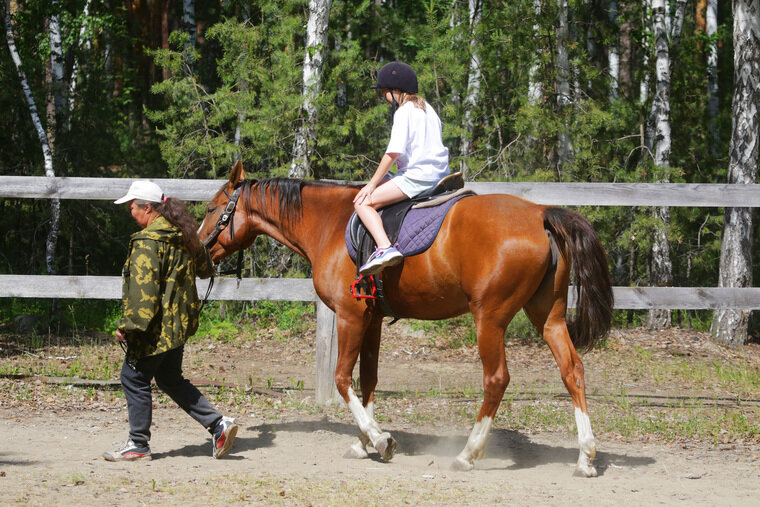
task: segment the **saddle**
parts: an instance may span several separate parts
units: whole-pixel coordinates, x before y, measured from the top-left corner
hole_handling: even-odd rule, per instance
[[[473,194],[474,192],[464,189],[464,181],[460,171],[446,176],[434,187],[411,199],[407,199],[378,210],[386,233],[392,244],[397,243],[405,218],[411,209],[427,208],[442,205],[451,200],[461,196]],[[358,269],[369,257],[374,251],[376,247],[374,240],[355,212],[350,218],[346,232],[346,242],[349,254],[356,264]],[[405,256],[423,251],[411,252],[407,249],[398,248]]]
[[[469,195],[474,195],[473,191],[464,189],[464,181],[460,171],[446,176],[433,188],[417,196],[378,210],[387,234],[393,244],[398,243],[398,248],[404,256],[415,255],[424,251],[431,245],[435,238],[442,222],[451,206],[460,199]],[[375,250],[376,246],[374,240],[356,214],[354,213],[348,223],[345,236],[348,253],[357,266],[357,277],[351,287],[351,294],[357,298],[378,299],[384,313],[395,318],[394,314],[384,297],[381,280],[375,276],[363,277],[358,273],[359,268]]]

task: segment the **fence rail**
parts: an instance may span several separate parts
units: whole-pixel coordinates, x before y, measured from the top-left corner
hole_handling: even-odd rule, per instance
[[[760,185],[609,183],[490,183],[472,182],[465,185],[480,194],[502,193],[516,195],[540,204],[574,206],[609,206],[760,207]],[[237,285],[236,279],[217,279],[210,295],[211,300],[270,300],[315,301],[317,305],[316,366],[316,399],[328,403],[339,399],[332,379],[337,357],[337,344],[335,316],[317,297],[311,279],[273,279],[245,278]],[[614,287],[615,309],[760,309],[760,288]],[[125,194],[133,179],[0,176],[0,198],[48,198],[94,200],[113,200]],[[0,275],[0,297],[42,298],[121,299],[121,278],[117,276],[42,276]],[[153,179],[171,196],[190,201],[208,201],[226,180],[195,180]],[[207,282],[198,281],[198,293],[205,294]],[[568,295],[570,306],[575,304],[573,287]]]
[[[643,310],[654,309],[726,309],[730,308],[754,310],[760,309],[760,288],[669,287],[614,287],[615,308]],[[12,275],[0,275],[0,297],[83,299],[95,299],[114,300],[121,298],[121,277],[116,276]],[[209,300],[256,300],[317,302],[318,298],[311,279],[242,278],[239,287],[235,278],[217,278],[209,296]],[[205,295],[208,285],[208,280],[197,279],[198,294]],[[570,308],[575,308],[575,290],[571,285],[568,296]]]
[[[735,184],[623,183],[558,183],[468,182],[465,186],[481,194],[503,193],[516,195],[540,204],[575,206],[590,205],[605,206],[760,207],[760,184],[739,185]],[[7,176],[0,176],[0,198],[47,198],[97,200],[115,200],[126,192],[133,180],[120,178],[87,178]],[[226,180],[207,179],[197,180],[153,179],[170,196],[191,201],[208,201]]]

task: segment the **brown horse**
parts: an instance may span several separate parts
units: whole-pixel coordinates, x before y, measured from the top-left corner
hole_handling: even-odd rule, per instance
[[[399,317],[431,320],[449,318],[468,312],[473,314],[483,371],[484,400],[468,442],[453,464],[460,470],[472,470],[475,460],[483,456],[487,436],[509,380],[503,337],[508,323],[522,307],[551,350],[574,405],[580,451],[576,472],[584,476],[594,476],[595,442],[587,410],[583,366],[576,349],[590,348],[609,331],[613,300],[605,252],[593,227],[581,216],[564,208],[540,206],[513,196],[496,194],[468,197],[457,202],[448,213],[432,246],[421,254],[405,258],[403,264],[387,269],[382,276],[389,303]],[[242,166],[238,161],[227,182],[209,204],[199,235],[209,245],[212,258],[217,261],[240,249],[248,248],[259,234],[269,235],[311,262],[316,293],[337,316],[338,352],[335,380],[338,391],[348,405],[360,429],[360,438],[346,454],[350,457],[368,457],[366,446],[371,445],[385,461],[391,460],[397,444],[390,434],[382,431],[373,416],[381,327],[384,314],[372,301],[354,299],[348,289],[357,271],[345,248],[344,231],[354,208],[352,201],[358,189],[323,182],[286,179],[246,180]],[[577,289],[577,308],[572,322],[565,324],[571,269]],[[360,355],[361,403],[352,388],[351,374]]]

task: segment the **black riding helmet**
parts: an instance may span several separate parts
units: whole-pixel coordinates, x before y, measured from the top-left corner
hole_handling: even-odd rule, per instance
[[[418,82],[417,77],[413,69],[408,65],[402,62],[394,61],[383,66],[379,71],[377,75],[377,83],[370,88],[377,89],[385,88],[390,89],[395,89],[409,93],[418,93]]]

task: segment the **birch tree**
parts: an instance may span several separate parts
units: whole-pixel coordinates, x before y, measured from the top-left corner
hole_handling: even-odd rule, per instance
[[[560,114],[572,101],[570,90],[570,79],[571,75],[568,52],[569,31],[568,20],[568,5],[567,0],[559,0],[559,18],[556,35],[557,72],[556,77],[557,104]],[[561,125],[558,135],[558,146],[557,150],[558,160],[558,168],[561,172],[573,159],[573,146],[566,127]]]
[[[47,177],[55,177],[52,152],[50,146],[49,140],[40,118],[37,107],[16,46],[11,13],[11,5],[10,0],[5,0],[4,4],[5,10],[4,16],[7,46],[16,69],[19,79],[40,144],[44,161],[45,173]],[[56,274],[54,263],[60,216],[60,200],[56,198],[51,198],[51,226],[46,243],[46,268],[48,275]]]
[[[543,88],[539,76],[540,64],[542,48],[539,44],[538,53],[529,71],[529,81],[528,100],[531,105],[538,105],[540,102],[543,95]],[[541,28],[538,21],[541,13],[541,4],[540,0],[533,0],[533,5],[536,21],[533,26],[533,30],[537,38],[539,36]]]
[[[710,144],[710,154],[717,155],[719,141],[720,137],[718,132],[717,119],[719,112],[718,83],[718,44],[715,38],[717,31],[717,0],[707,0],[705,17],[706,19],[706,32],[710,45],[708,49],[707,68],[708,115],[709,122],[708,125]]]
[[[293,177],[303,178],[311,173],[310,160],[316,140],[316,127],[318,112],[316,101],[321,91],[321,81],[322,67],[327,38],[327,31],[332,0],[309,0],[309,18],[307,24],[307,34],[303,70],[303,89],[302,122],[296,134],[292,150],[292,160],[289,175]]]
[[[464,102],[464,131],[461,138],[461,149],[462,159],[461,170],[465,179],[468,179],[469,169],[469,162],[468,162],[470,147],[474,134],[474,110],[477,106],[481,82],[481,63],[477,48],[477,40],[475,35],[481,18],[482,10],[481,0],[469,0],[470,52],[467,93]]]
[[[59,9],[60,11],[60,0],[52,0],[52,11],[49,21],[50,65],[52,80],[53,109],[54,113],[55,125],[48,125],[49,130],[54,132],[62,120],[66,105],[64,78],[64,58],[62,40],[60,16]]]
[[[70,117],[73,112],[75,103],[75,98],[79,68],[79,63],[77,58],[75,58],[72,65],[72,69],[68,89],[68,103],[65,127],[68,131],[70,124]],[[84,6],[77,44],[82,46],[89,51],[91,44],[87,35],[87,25],[89,17],[89,12],[91,0],[87,0]]]
[[[194,47],[196,46],[197,32],[197,28],[195,12],[195,0],[183,0],[183,13],[182,20],[183,30],[189,34],[189,44]]]
[[[732,184],[751,184],[756,183],[760,148],[760,0],[733,0],[734,86],[732,102],[732,130],[729,155],[728,182]],[[721,249],[719,287],[752,287],[752,233],[753,225],[751,208],[725,208]],[[720,310],[715,312],[712,325],[712,334],[719,342],[730,345],[745,345],[748,340],[748,324],[750,312],[746,310]]]
[[[609,87],[609,98],[611,101],[617,99],[618,95],[619,82],[620,78],[620,60],[619,45],[617,39],[608,46]],[[608,17],[613,27],[619,32],[618,9],[616,0],[611,0],[608,5]]]
[[[645,71],[641,79],[639,93],[639,100],[642,105],[648,101],[650,84],[650,75],[648,71],[650,50],[648,37],[643,37],[641,46],[642,60],[642,67]],[[645,27],[649,26],[650,22],[650,16],[652,0],[644,0],[644,7],[642,10],[642,17],[641,24]]]
[[[655,54],[655,93],[650,112],[650,120],[654,135],[652,140],[655,166],[669,169],[671,150],[670,98],[672,60],[669,51],[679,43],[683,21],[683,14],[686,0],[677,0],[674,15],[671,21],[665,0],[653,0],[652,7]],[[655,232],[653,244],[650,283],[655,286],[666,286],[672,284],[673,273],[670,255],[670,246],[667,234],[670,224],[670,210],[667,206],[654,209],[655,216],[661,224]],[[671,315],[669,310],[649,310],[647,322],[650,328],[668,327],[671,323]],[[664,183],[670,179],[666,175],[657,182]]]

